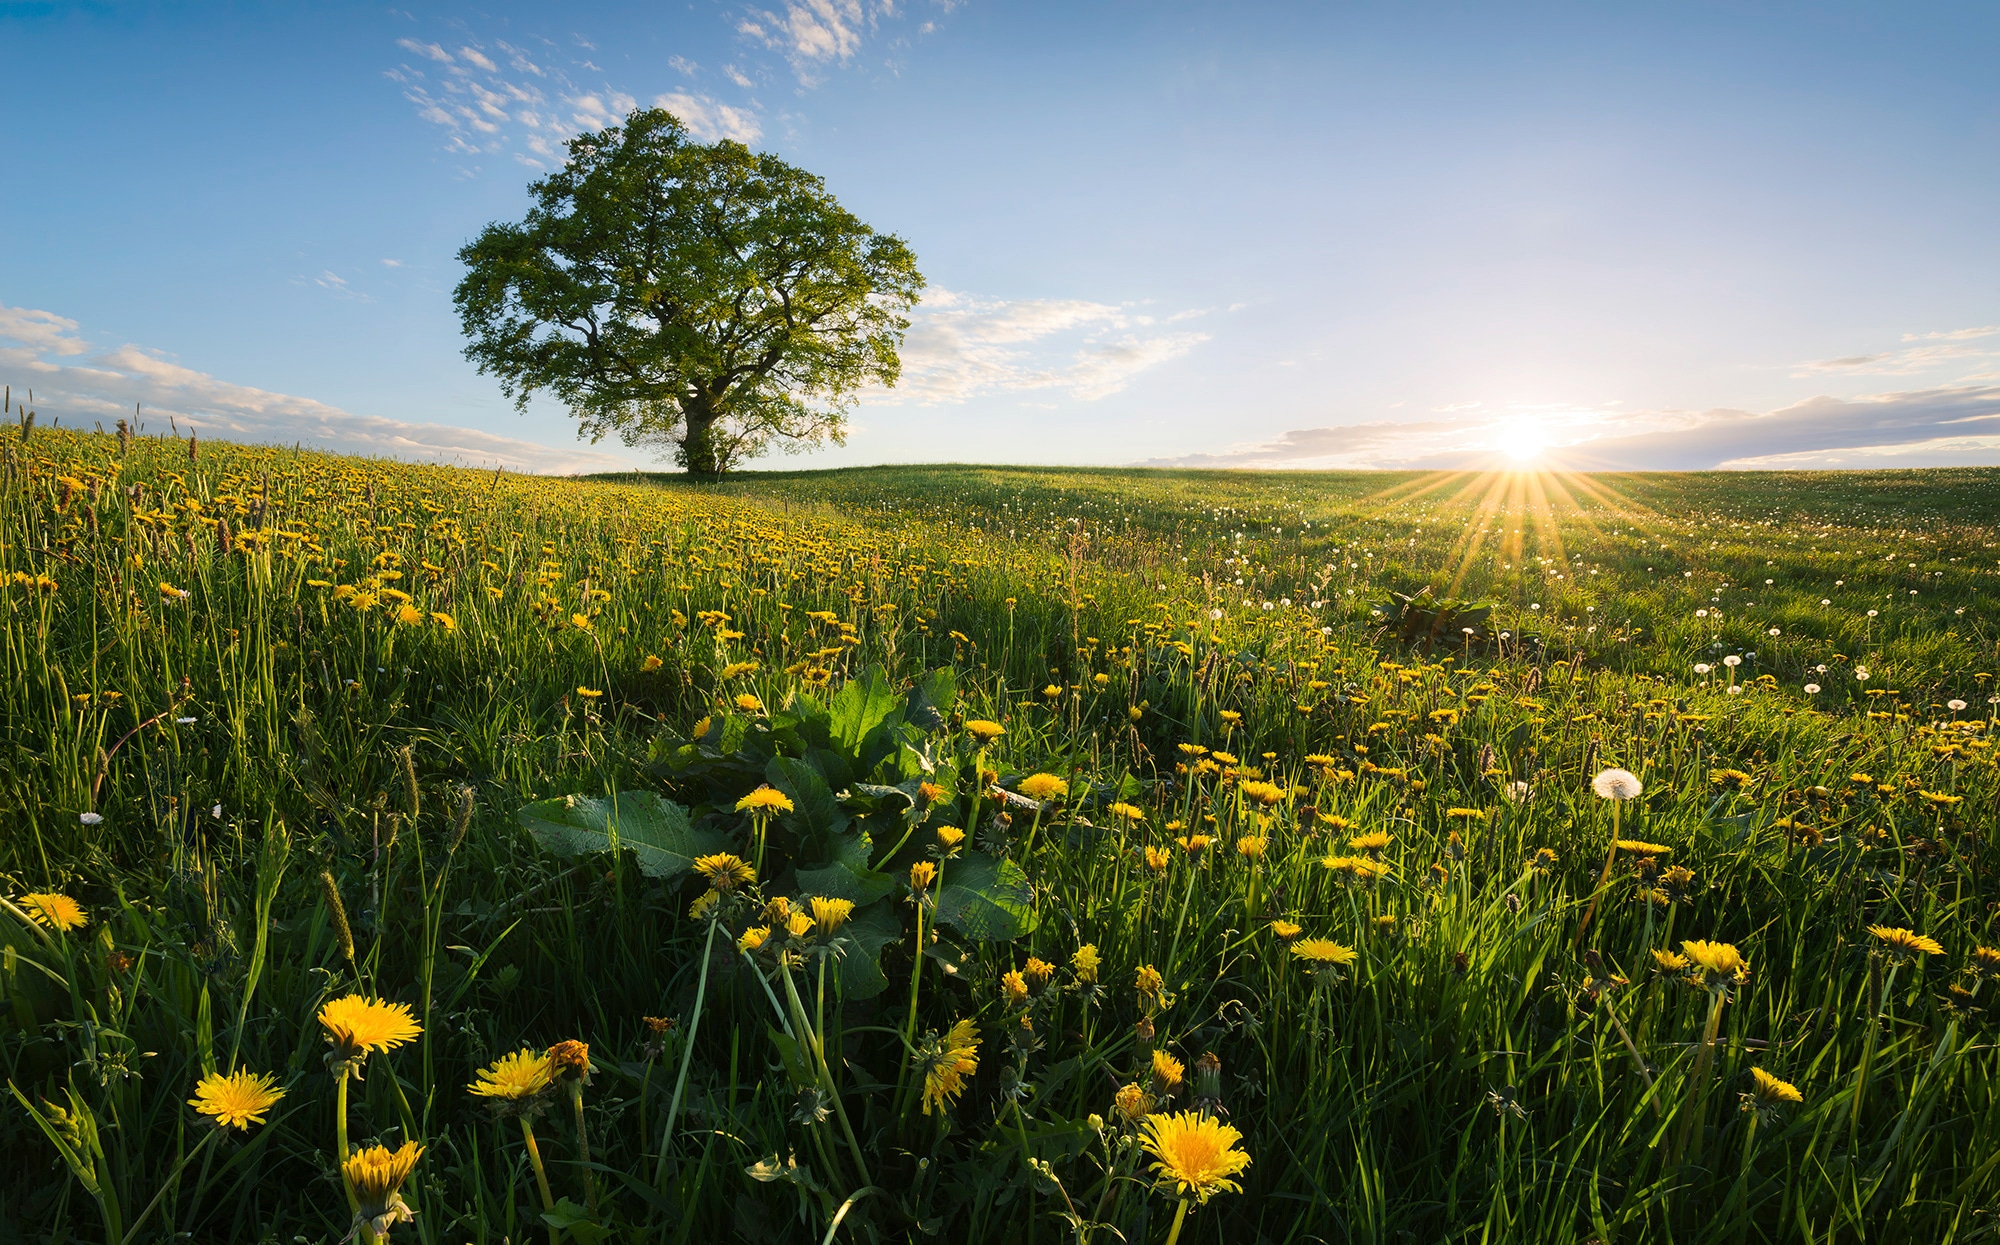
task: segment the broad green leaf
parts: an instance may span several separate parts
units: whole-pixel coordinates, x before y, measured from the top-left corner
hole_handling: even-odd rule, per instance
[[[573,795],[531,804],[519,812],[519,820],[545,850],[559,856],[572,857],[606,851],[615,845],[632,851],[642,873],[649,877],[671,878],[690,869],[695,857],[723,850],[725,843],[719,832],[693,829],[684,808],[652,792],[623,792],[606,799]]]
[[[879,666],[871,666],[863,675],[849,680],[833,698],[831,727],[834,745],[850,758],[858,758],[863,741],[884,721],[901,707],[902,701]]]
[[[849,999],[873,998],[887,989],[889,984],[879,965],[880,953],[884,946],[903,937],[903,925],[892,901],[881,901],[857,910],[839,932],[848,944],[847,952],[839,961],[840,994]]]
[[[795,810],[784,818],[786,825],[809,843],[823,845],[823,841],[839,834],[851,822],[848,814],[841,809],[820,771],[807,762],[796,758],[776,757],[771,760],[766,769],[766,780],[790,798]],[[812,858],[822,858],[822,852],[809,849]]]
[[[905,720],[928,733],[942,728],[956,700],[956,676],[951,667],[938,667],[917,680],[906,695]]]
[[[822,868],[796,870],[797,884],[800,894],[850,900],[858,907],[873,903],[888,894],[895,884],[895,879],[890,875],[838,861]]]
[[[948,860],[943,867],[944,879],[937,892],[937,918],[973,938],[990,941],[1010,940],[1024,935],[1036,927],[1030,890],[1024,871],[1012,860],[998,860],[983,853],[971,853]]]

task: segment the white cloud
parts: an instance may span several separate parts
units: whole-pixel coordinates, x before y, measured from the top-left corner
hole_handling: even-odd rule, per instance
[[[709,96],[693,94],[686,91],[675,91],[655,98],[654,105],[668,111],[678,118],[697,139],[708,141],[726,138],[748,145],[755,142],[763,133],[757,118],[752,111],[719,103]]]
[[[405,37],[397,40],[397,45],[411,52],[437,62],[449,65],[454,63],[453,58],[442,47],[435,43],[424,43]]]
[[[566,66],[536,63],[521,48],[496,40],[493,46],[507,62],[505,69],[479,45],[463,46],[455,57],[436,44],[402,38],[398,45],[446,67],[441,73],[407,61],[385,72],[400,85],[420,118],[446,131],[445,149],[470,161],[483,156],[509,155],[531,168],[547,169],[563,162],[565,143],[580,132],[598,130],[620,122],[638,106],[635,96],[607,85],[588,87],[571,75],[595,68],[586,61],[572,61]],[[752,142],[761,132],[753,110],[723,104],[707,96],[681,92],[701,121],[689,126],[699,137],[726,136]]]
[[[1884,375],[1912,375],[1931,371],[1966,361],[2000,358],[2000,340],[1981,340],[2000,338],[2000,324],[1917,334],[1904,334],[1902,342],[1919,343],[1881,352],[1811,361],[1799,364],[1795,376],[1804,377],[1819,374]]]
[[[1280,468],[1478,468],[1499,465],[1524,438],[1546,447],[1542,458],[1550,465],[1579,470],[1705,470],[1819,466],[2000,464],[2000,386],[1962,386],[1846,398],[1818,396],[1763,414],[1733,409],[1622,411],[1610,404],[1575,408],[1515,407],[1458,418],[1407,423],[1382,421],[1292,430],[1269,442],[1237,444],[1218,451],[1150,461],[1147,465]]]
[[[198,428],[204,437],[253,443],[304,444],[349,453],[547,472],[575,472],[627,469],[630,460],[578,447],[561,449],[465,427],[414,423],[354,414],[316,400],[234,384],[186,367],[132,344],[94,355],[73,321],[48,312],[0,305],[0,373],[18,378],[16,388],[34,387],[38,411],[52,423],[59,418],[74,426],[127,417],[139,402],[143,422],[163,428],[170,420]]]
[[[1072,299],[996,300],[933,289],[914,315],[902,352],[902,378],[895,389],[871,392],[870,400],[879,403],[951,404],[986,394],[1009,392],[1064,391],[1081,400],[1094,400],[1118,392],[1140,373],[1192,350],[1210,337],[1202,332],[1143,332],[1142,318],[1117,305]]]

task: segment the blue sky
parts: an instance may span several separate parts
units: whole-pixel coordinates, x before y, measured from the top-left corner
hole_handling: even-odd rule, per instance
[[[557,471],[648,461],[618,445],[580,443],[559,406],[519,414],[464,359],[450,300],[458,247],[488,221],[516,216],[567,135],[661,101],[706,136],[735,136],[816,171],[862,219],[909,240],[931,285],[905,348],[905,383],[861,404],[849,444],[769,466],[941,460],[1302,466],[1465,465],[1541,455],[1577,467],[2000,463],[2000,89],[1989,58],[2000,37],[1996,6],[1116,4],[830,0],[456,7],[0,3],[9,77],[0,101],[0,381],[33,388],[44,419],[107,422],[133,403],[217,435]]]

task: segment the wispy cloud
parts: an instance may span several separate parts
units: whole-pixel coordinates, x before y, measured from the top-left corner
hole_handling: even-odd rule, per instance
[[[465,427],[407,422],[355,414],[316,400],[231,383],[130,344],[95,353],[74,321],[46,311],[0,305],[0,375],[10,378],[17,390],[33,387],[39,413],[75,426],[129,416],[138,402],[146,423],[164,426],[170,418],[213,438],[258,443],[304,444],[350,453],[548,472],[616,470],[630,466],[629,460],[581,448],[560,449]]]
[[[1205,332],[1156,330],[1156,320],[1127,306],[1072,299],[988,299],[932,289],[915,315],[902,351],[903,377],[895,389],[871,393],[870,401],[880,404],[956,404],[988,393],[1057,391],[1088,402],[1124,389],[1138,374],[1190,351],[1210,338]]]
[[[1876,375],[1913,375],[1979,360],[2000,359],[2000,324],[1904,335],[1901,346],[1880,352],[1810,361],[1798,365],[1797,377],[1830,374]]]
[[[814,85],[827,64],[847,61],[861,48],[866,31],[873,26],[872,14],[857,0],[788,0],[781,11],[749,9],[738,22],[738,33],[786,56],[803,85]],[[880,4],[877,13],[893,13],[893,4]]]
[[[387,71],[422,118],[445,132],[445,149],[468,160],[505,154],[533,168],[549,168],[561,163],[564,143],[577,134],[618,123],[639,104],[635,95],[604,82],[592,86],[582,75],[602,72],[549,43],[540,54],[500,40],[489,47],[466,42],[452,51],[439,44],[404,38],[397,45],[416,57]],[[685,88],[656,97],[654,103],[675,113],[698,140],[728,138],[749,144],[763,136],[755,104],[728,104],[703,91]],[[684,72],[695,68],[682,60]]]
[[[1287,431],[1269,442],[1240,444],[1217,451],[1149,461],[1146,465],[1201,466],[1272,469],[1471,468],[1499,466],[1524,439],[1544,447],[1543,462],[1578,470],[1772,469],[1810,466],[1925,465],[1972,462],[2000,463],[2000,386],[1976,385],[1878,394],[1859,398],[1815,397],[1766,413],[1720,408],[1705,411],[1514,407],[1457,418],[1416,422],[1379,421]]]
[[[1819,394],[1764,413],[1735,409],[1628,409],[1621,401],[1579,406],[1492,405],[1475,400],[1435,405],[1424,421],[1374,420],[1290,430],[1270,439],[1148,462],[1153,465],[1261,468],[1444,468],[1497,466],[1529,449],[1549,465],[1586,470],[1767,469],[1875,465],[2000,463],[2000,370],[1966,370],[1984,360],[2000,360],[2000,324],[1905,334],[1891,350],[1800,365],[1799,377],[1932,374],[1927,385],[1871,394],[1840,396]]]

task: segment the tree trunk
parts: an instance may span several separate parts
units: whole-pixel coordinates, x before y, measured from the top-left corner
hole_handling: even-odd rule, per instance
[[[690,475],[701,477],[721,475],[727,464],[722,461],[714,435],[714,427],[720,415],[705,397],[683,399],[681,406],[684,424],[684,435],[680,455],[682,464]]]

